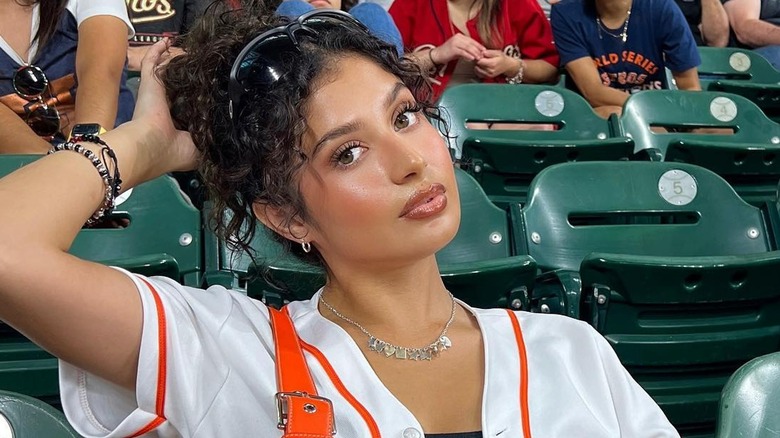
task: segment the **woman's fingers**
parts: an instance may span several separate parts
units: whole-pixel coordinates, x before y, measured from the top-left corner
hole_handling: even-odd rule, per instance
[[[166,53],[171,43],[168,38],[164,38],[153,45],[149,48],[141,62],[141,72],[142,80],[153,76],[158,66],[160,65],[162,60],[166,57]]]

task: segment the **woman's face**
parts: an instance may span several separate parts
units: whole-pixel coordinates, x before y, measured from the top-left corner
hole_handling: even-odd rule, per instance
[[[460,220],[459,198],[450,154],[440,134],[417,108],[412,94],[395,75],[387,72],[373,62],[359,56],[347,56],[337,61],[337,68],[329,72],[309,98],[305,107],[308,129],[303,138],[303,148],[309,160],[301,172],[300,189],[313,223],[306,225],[306,239],[316,246],[332,269],[339,262],[354,265],[378,265],[387,268],[430,256],[447,244],[456,234]]]
[[[317,9],[324,8],[341,9],[342,4],[342,0],[306,0],[310,5]]]

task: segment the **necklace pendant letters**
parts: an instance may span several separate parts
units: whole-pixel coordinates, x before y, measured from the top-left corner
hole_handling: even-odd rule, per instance
[[[389,358],[394,358],[402,360],[413,360],[417,361],[424,360],[430,361],[433,357],[437,356],[442,352],[452,347],[452,343],[446,334],[454,319],[456,311],[456,302],[454,297],[450,294],[451,301],[452,302],[450,316],[438,338],[432,343],[424,347],[417,348],[401,347],[382,340],[376,337],[366,330],[362,325],[343,315],[334,308],[320,295],[319,301],[339,318],[351,324],[356,327],[364,334],[368,337],[367,347],[369,351],[375,352]]]

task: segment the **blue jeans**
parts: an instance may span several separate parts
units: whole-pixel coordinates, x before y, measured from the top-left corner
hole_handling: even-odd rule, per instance
[[[780,70],[780,45],[771,45],[754,49],[754,52],[758,53],[768,60],[775,69]]]
[[[356,5],[348,11],[353,17],[365,25],[369,30],[371,34],[380,39],[395,46],[399,55],[403,55],[403,42],[399,31],[392,18],[386,10],[379,5],[374,3],[361,3]],[[315,8],[303,0],[285,0],[278,7],[276,11],[277,14],[291,18],[295,18]]]

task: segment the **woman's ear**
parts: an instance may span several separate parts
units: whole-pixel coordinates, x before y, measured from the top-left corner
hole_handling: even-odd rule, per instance
[[[255,202],[252,207],[254,213],[258,220],[266,226],[282,236],[296,243],[300,243],[309,233],[309,227],[300,219],[299,215],[295,215],[290,219],[290,210],[269,205],[265,203]]]

